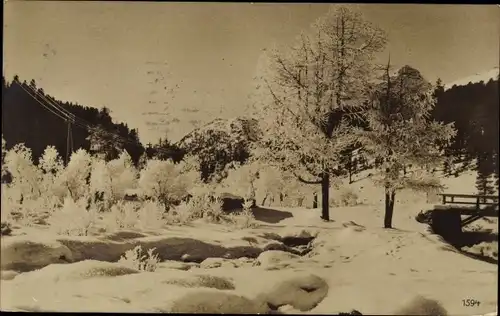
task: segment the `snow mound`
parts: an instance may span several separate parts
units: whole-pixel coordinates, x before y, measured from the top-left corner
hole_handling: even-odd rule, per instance
[[[231,293],[219,292],[198,291],[189,293],[173,302],[170,312],[177,313],[194,313],[231,314],[267,314],[269,311],[269,307],[260,302],[253,301],[242,296]]]

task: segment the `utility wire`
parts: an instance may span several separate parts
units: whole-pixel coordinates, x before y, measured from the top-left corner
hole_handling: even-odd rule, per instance
[[[40,105],[44,108],[60,118],[65,121],[75,125],[88,131],[89,132],[98,128],[105,134],[112,137],[115,140],[120,140],[124,144],[137,145],[141,145],[141,142],[136,142],[126,138],[121,135],[104,130],[102,127],[97,127],[85,120],[75,115],[40,92],[31,87],[28,86],[28,89],[22,84],[16,81],[14,81],[29,95]],[[155,151],[166,154],[172,153],[169,150],[161,148],[156,148]],[[73,140],[72,133],[70,133],[70,138],[69,143],[72,148],[73,146]],[[39,98],[48,103],[50,107],[39,100]],[[40,98],[35,97],[37,96]]]

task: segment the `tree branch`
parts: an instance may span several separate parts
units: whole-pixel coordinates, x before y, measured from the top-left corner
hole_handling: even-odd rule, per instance
[[[295,171],[292,171],[292,174],[301,182],[307,184],[320,184],[322,182],[320,178],[320,180],[316,180],[312,181],[303,179],[303,178],[295,173]]]

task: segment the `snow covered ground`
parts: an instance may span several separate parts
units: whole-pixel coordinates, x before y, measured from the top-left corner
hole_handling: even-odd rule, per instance
[[[182,226],[168,226],[156,231],[126,231],[83,237],[65,237],[54,235],[44,226],[16,229],[12,236],[1,236],[1,276],[0,307],[4,310],[39,311],[161,312],[190,312],[265,313],[278,308],[281,313],[328,314],[357,310],[365,314],[433,313],[438,307],[413,300],[421,296],[438,301],[450,315],[480,315],[493,312],[497,307],[497,265],[466,256],[429,231],[427,226],[413,219],[419,211],[433,208],[425,196],[403,191],[398,194],[392,230],[383,229],[383,194],[368,181],[360,181],[350,185],[364,199],[359,206],[331,208],[331,223],[319,220],[320,209],[270,207],[255,210],[258,228],[240,229],[198,221]],[[161,261],[154,272],[140,271],[117,261],[127,251],[139,245],[144,249],[154,248]],[[473,187],[474,176],[447,180],[450,192],[473,193],[459,187]],[[498,231],[497,221],[482,221],[476,224]],[[481,303],[472,307],[463,304],[468,298]],[[309,242],[308,246],[292,245],[294,240]],[[414,304],[411,312],[400,308]]]

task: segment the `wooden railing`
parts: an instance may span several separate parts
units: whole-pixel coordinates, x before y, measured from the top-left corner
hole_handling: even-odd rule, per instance
[[[471,205],[475,205],[478,210],[481,205],[494,206],[498,206],[498,196],[492,195],[476,195],[454,194],[441,194],[442,198],[442,204],[454,204]]]

